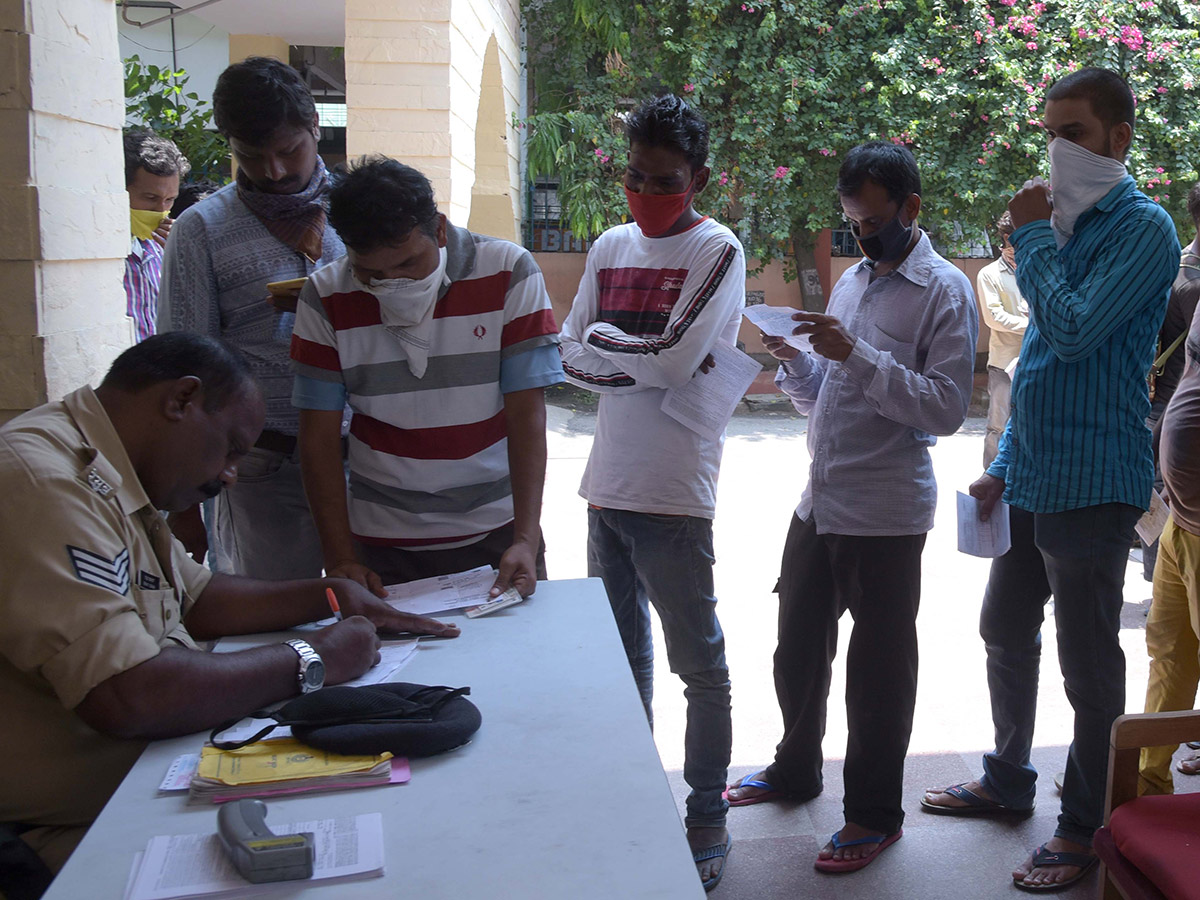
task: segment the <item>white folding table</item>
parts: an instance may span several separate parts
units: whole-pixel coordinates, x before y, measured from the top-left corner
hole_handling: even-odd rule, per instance
[[[539,583],[535,596],[514,607],[481,619],[456,618],[464,631],[459,639],[426,642],[395,680],[471,687],[470,698],[482,711],[483,726],[469,745],[432,759],[412,760],[411,783],[268,800],[268,824],[373,812],[383,813],[387,867],[383,879],[333,884],[294,882],[280,886],[271,896],[402,897],[466,900],[473,898],[698,898],[703,895],[682,827],[599,579]],[[157,795],[157,787],[172,760],[181,753],[198,751],[205,734],[152,743],[128,775],[45,896],[47,900],[122,897],[134,855],[155,835],[215,832],[216,807],[188,805],[185,794]]]

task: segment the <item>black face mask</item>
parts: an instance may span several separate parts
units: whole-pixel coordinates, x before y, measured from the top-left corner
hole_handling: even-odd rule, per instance
[[[867,237],[860,236],[858,225],[851,222],[851,229],[865,256],[876,262],[890,262],[902,256],[907,248],[912,236],[912,225],[902,225],[899,213],[893,219]]]

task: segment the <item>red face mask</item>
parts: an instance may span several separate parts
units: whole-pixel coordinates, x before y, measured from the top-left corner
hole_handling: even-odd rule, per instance
[[[690,183],[688,189],[679,194],[645,194],[632,192],[626,187],[625,192],[632,217],[645,237],[652,238],[664,235],[679,219],[687,209],[692,199],[694,192]]]

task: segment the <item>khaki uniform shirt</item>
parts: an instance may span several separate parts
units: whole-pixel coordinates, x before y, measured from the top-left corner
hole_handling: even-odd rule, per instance
[[[73,710],[96,685],[157,655],[164,646],[196,647],[181,621],[212,575],[189,558],[148,499],[114,428],[92,389],[84,387],[60,401],[33,410],[0,427],[0,492],[6,504],[0,523],[0,756],[5,772],[0,781],[0,821],[60,826],[85,824],[93,820],[145,746],[143,742],[106,737],[88,726]]]
[[[983,320],[990,328],[988,366],[1004,370],[1018,357],[1028,321],[1028,307],[1018,288],[1015,274],[1001,258],[979,270],[976,285]]]

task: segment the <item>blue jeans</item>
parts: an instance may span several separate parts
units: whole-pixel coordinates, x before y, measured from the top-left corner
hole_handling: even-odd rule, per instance
[[[714,561],[711,520],[695,517],[658,515],[620,510],[589,508],[588,575],[602,578],[647,716],[652,726],[653,646],[649,607],[652,603],[662,622],[670,670],[682,678],[687,706],[684,777],[691,790],[687,802],[686,827],[721,827],[725,822],[728,804],[724,797],[732,737],[729,675],[725,659],[723,634],[716,615],[712,568]]]
[[[1013,807],[1028,807],[1034,802],[1037,773],[1030,760],[1036,709],[1044,604],[1054,595],[1059,656],[1066,692],[1075,714],[1073,739],[1069,749],[1056,836],[1090,846],[1094,830],[1102,824],[1110,731],[1114,719],[1125,712],[1125,659],[1118,640],[1125,568],[1139,510],[1126,504],[1108,503],[1059,513],[1037,514],[1011,507],[1012,549],[993,562],[981,614],[980,629],[987,651],[987,671],[996,741],[996,751],[984,755],[982,786],[997,800]]]

